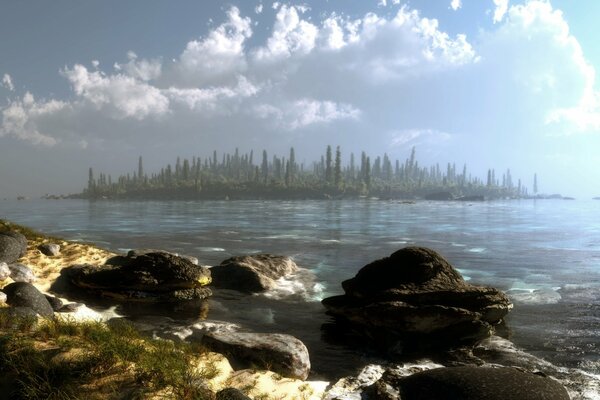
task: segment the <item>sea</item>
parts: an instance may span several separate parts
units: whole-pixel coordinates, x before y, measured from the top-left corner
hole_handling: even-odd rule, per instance
[[[294,279],[280,280],[278,289],[265,295],[245,295],[232,291],[215,291],[206,312],[194,318],[233,322],[248,331],[289,333],[301,339],[310,351],[313,374],[331,379],[356,372],[357,368],[371,360],[372,355],[330,340],[323,329],[331,320],[319,302],[325,297],[343,293],[340,282],[354,276],[361,267],[406,246],[426,246],[438,251],[471,283],[496,287],[506,292],[515,304],[507,319],[508,336],[519,348],[562,367],[577,368],[593,374],[600,374],[600,201],[588,200],[530,199],[476,202],[410,202],[372,199],[305,201],[125,201],[41,200],[0,200],[0,217],[64,239],[86,242],[117,252],[138,248],[157,248],[197,257],[203,265],[215,265],[234,255],[268,253],[291,256],[305,272]],[[190,315],[170,312],[168,317],[190,321]],[[116,309],[124,315],[131,311]]]

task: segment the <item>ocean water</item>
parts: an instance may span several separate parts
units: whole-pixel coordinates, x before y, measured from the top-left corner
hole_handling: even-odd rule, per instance
[[[309,349],[315,374],[330,377],[345,375],[371,359],[367,354],[326,341],[320,326],[330,320],[318,300],[342,292],[340,282],[351,277],[364,265],[408,245],[427,246],[439,251],[472,283],[494,286],[507,292],[516,305],[507,320],[511,340],[524,350],[561,366],[575,367],[600,374],[600,201],[521,200],[467,203],[457,202],[417,202],[413,204],[365,199],[337,201],[280,201],[128,202],[65,200],[0,201],[0,217],[67,239],[85,241],[119,252],[135,248],[158,248],[196,256],[202,264],[215,265],[230,256],[263,252],[292,256],[298,265],[311,272],[310,276],[281,282],[280,290],[268,296],[245,296],[229,291],[217,291],[209,303],[208,318],[233,322],[254,331],[291,333],[304,341]],[[191,318],[170,313],[171,318]]]

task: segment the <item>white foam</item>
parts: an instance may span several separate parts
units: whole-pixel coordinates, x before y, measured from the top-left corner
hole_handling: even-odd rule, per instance
[[[475,248],[471,248],[467,250],[468,252],[475,253],[484,253],[486,250],[486,248],[481,247],[477,247]]]
[[[214,247],[198,247],[197,249],[201,251],[208,252],[224,252],[225,250],[224,248]]]
[[[514,288],[507,291],[506,293],[512,301],[516,303],[536,305],[551,304],[556,304],[563,298],[557,291],[550,288],[538,289],[516,289]]]
[[[320,282],[315,282],[315,276],[309,271],[305,269],[299,269],[298,272],[280,278],[276,280],[276,286],[268,291],[264,295],[267,297],[279,300],[280,299],[296,296],[300,297],[306,301],[320,301],[324,293],[325,285]]]

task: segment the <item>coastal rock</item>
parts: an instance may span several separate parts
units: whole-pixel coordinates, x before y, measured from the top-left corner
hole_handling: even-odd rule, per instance
[[[44,295],[48,302],[51,306],[54,311],[56,311],[60,310],[63,306],[63,301],[56,297],[47,294],[45,295]]]
[[[14,231],[7,231],[3,232],[0,232],[0,261],[9,264],[13,263],[26,254],[27,250],[27,240],[24,235]]]
[[[43,254],[47,256],[56,256],[60,254],[60,245],[51,243],[45,243],[47,244],[42,244],[38,246],[38,250]]]
[[[11,272],[6,262],[0,262],[0,281],[3,281],[9,278],[11,273]]]
[[[32,283],[36,281],[36,277],[31,268],[23,264],[16,263],[8,265],[11,273],[10,274],[11,279],[16,282],[23,282]]]
[[[413,374],[407,377],[399,376],[391,371],[386,371],[382,377],[366,391],[368,398],[385,400],[383,399],[421,400],[430,399],[449,400],[453,399],[472,400],[569,400],[570,398],[566,390],[561,384],[550,378],[508,367],[493,368],[485,367],[464,366],[462,367],[438,368]]]
[[[368,343],[389,353],[400,354],[432,348],[451,348],[458,345],[473,343],[492,334],[494,325],[500,323],[512,306],[507,296],[495,288],[479,287],[466,283],[460,274],[440,255],[433,250],[421,247],[408,247],[395,252],[390,256],[373,262],[362,268],[355,277],[342,283],[345,294],[324,299],[322,303],[337,322],[365,339]]]
[[[153,249],[149,249],[133,249],[128,252],[127,255],[128,258],[133,258],[151,253],[161,253],[173,255],[182,258],[186,259],[196,265],[199,265],[199,260],[195,257],[187,255],[183,255],[176,253],[170,252],[163,250]]]
[[[14,307],[28,307],[35,311],[38,314],[44,317],[52,317],[54,314],[52,307],[44,295],[36,288],[32,284],[24,282],[13,282],[2,289],[7,294],[7,304]]]
[[[310,371],[310,362],[308,350],[302,342],[293,336],[282,334],[270,334],[230,332],[226,333],[206,333],[200,342],[210,350],[226,355],[235,369],[241,369],[255,367],[269,369],[285,377],[306,379]]]
[[[211,268],[211,272],[213,279],[213,285],[219,288],[236,290],[241,292],[252,293],[257,293],[266,291],[276,286],[276,280],[287,275],[297,272],[298,268],[294,261],[290,257],[267,254],[259,254],[255,255],[236,256],[223,261],[220,265]]]
[[[71,283],[80,288],[97,292],[104,296],[124,301],[159,302],[171,302],[204,299],[212,294],[210,289],[203,287],[211,282],[211,274],[208,268],[196,265],[187,259],[164,252],[142,254],[134,257],[120,257],[116,265],[93,266],[88,264],[72,266],[64,271]]]

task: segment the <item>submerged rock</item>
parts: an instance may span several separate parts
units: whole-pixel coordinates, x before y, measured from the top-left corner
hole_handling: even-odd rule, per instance
[[[13,231],[7,231],[3,232],[0,232],[0,261],[9,264],[13,263],[26,254],[27,250],[27,239],[20,233]]]
[[[430,348],[449,348],[466,343],[473,343],[492,334],[494,325],[500,323],[512,306],[507,296],[495,288],[476,286],[466,283],[460,274],[440,255],[433,250],[421,247],[408,247],[395,252],[390,256],[373,262],[362,268],[355,277],[342,283],[345,294],[324,299],[322,303],[337,322],[365,339],[369,344],[393,354],[403,354]]]
[[[44,295],[36,288],[32,284],[24,282],[13,282],[2,289],[7,294],[7,304],[14,307],[26,307],[30,308],[38,314],[44,317],[53,317],[54,312],[52,307]]]
[[[221,333],[209,332],[202,337],[201,343],[211,350],[226,355],[236,370],[258,366],[257,367],[271,370],[285,377],[306,379],[310,371],[310,362],[308,350],[300,340],[292,336],[284,334],[251,333],[231,332]]]
[[[119,257],[115,260],[117,265],[94,266],[89,264],[72,266],[64,270],[71,283],[80,288],[99,293],[104,296],[124,301],[159,302],[173,302],[208,298],[211,294],[210,289],[203,287],[211,282],[211,274],[208,268],[196,265],[187,259],[164,252],[143,254],[133,257]]]
[[[276,287],[276,280],[287,275],[293,274],[298,271],[298,267],[290,257],[267,254],[258,254],[256,255],[236,256],[223,261],[220,265],[211,268],[211,272],[213,279],[213,285],[218,288],[231,289],[248,293],[256,293],[263,292]]]

